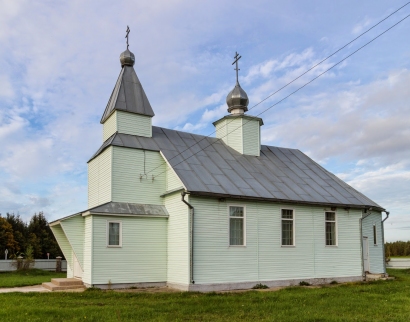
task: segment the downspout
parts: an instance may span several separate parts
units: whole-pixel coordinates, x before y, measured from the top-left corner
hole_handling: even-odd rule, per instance
[[[182,198],[180,199],[189,207],[190,211],[190,283],[193,284],[195,283],[194,279],[193,264],[193,260],[194,250],[193,246],[194,246],[193,242],[194,238],[193,224],[194,218],[194,207],[188,202],[184,199],[184,198],[187,193],[183,190],[181,193]]]
[[[386,265],[385,245],[384,236],[384,223],[389,217],[389,212],[385,210],[384,211],[386,214],[386,218],[381,221],[382,239],[383,262],[384,266],[384,274],[388,276],[387,274]]]
[[[363,216],[364,213],[362,211],[362,217],[358,220],[360,220],[360,239],[361,257],[362,275],[363,279],[364,278],[366,277],[364,265],[363,254],[363,230],[362,225],[363,219],[364,219],[370,215],[371,215],[371,211],[370,213],[371,208],[367,209],[367,207],[365,210],[367,215]]]

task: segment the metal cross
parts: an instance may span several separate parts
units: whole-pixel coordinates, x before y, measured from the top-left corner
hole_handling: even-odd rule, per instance
[[[238,67],[238,60],[241,59],[241,55],[240,57],[239,55],[236,51],[236,54],[234,58],[236,60],[232,63],[233,64],[231,65],[236,64],[236,68],[233,70],[236,70],[236,78],[238,84],[238,72],[240,69]]]
[[[129,46],[128,39],[128,38],[130,30],[128,24],[127,27],[126,34],[125,38],[127,38],[127,51]]]

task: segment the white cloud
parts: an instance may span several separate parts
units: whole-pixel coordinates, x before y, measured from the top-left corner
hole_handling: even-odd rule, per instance
[[[356,35],[357,34],[362,33],[365,29],[365,28],[369,26],[372,21],[368,18],[370,17],[365,17],[358,23],[353,27],[352,32],[352,33]]]

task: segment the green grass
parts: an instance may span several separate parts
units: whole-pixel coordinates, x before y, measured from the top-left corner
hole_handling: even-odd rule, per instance
[[[392,256],[389,258],[410,258],[410,254],[409,256]]]
[[[50,282],[51,278],[62,278],[66,277],[66,273],[58,273],[52,272],[36,269],[24,271],[4,272],[0,272],[0,288],[4,288],[35,285],[40,284],[44,282]]]
[[[88,290],[82,293],[16,293],[0,294],[0,321],[7,321],[201,321],[362,321],[409,321],[410,311],[410,270],[389,270],[389,274],[397,276],[396,280],[367,283],[343,284],[318,288],[302,287],[296,286],[274,292],[254,291],[239,293],[209,293],[205,294],[184,292],[178,293],[121,293],[113,291]]]

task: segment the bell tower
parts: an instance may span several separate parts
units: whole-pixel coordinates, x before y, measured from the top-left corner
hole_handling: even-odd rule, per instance
[[[142,86],[133,67],[135,63],[135,56],[128,48],[128,39],[129,29],[127,26],[127,49],[120,55],[121,71],[105,110],[100,122],[103,126],[103,141],[107,140],[110,136],[117,132],[121,133],[148,137],[152,137],[152,117],[155,115]]]
[[[240,153],[248,155],[260,156],[260,126],[264,124],[261,118],[250,116],[245,114],[248,110],[249,99],[246,93],[239,84],[238,71],[240,70],[238,67],[238,62],[241,57],[237,52],[232,64],[236,64],[236,84],[232,91],[227,95],[226,102],[228,106],[228,112],[229,114],[218,120],[213,123],[216,129],[216,137],[222,140],[226,144]]]

